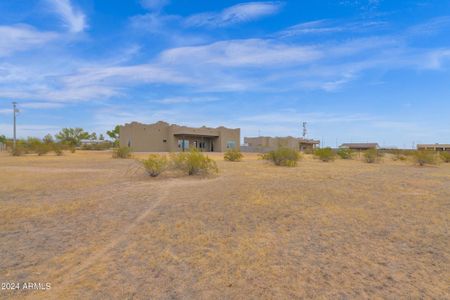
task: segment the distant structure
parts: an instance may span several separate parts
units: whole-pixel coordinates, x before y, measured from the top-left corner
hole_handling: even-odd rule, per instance
[[[290,136],[286,137],[244,137],[244,143],[246,145],[242,147],[242,151],[253,152],[266,152],[274,150],[283,147],[289,148],[305,152],[311,152],[320,144],[319,140],[308,139],[302,138],[297,138]]]
[[[338,148],[350,149],[356,151],[365,151],[371,149],[378,149],[380,148],[378,143],[344,143]]]
[[[6,149],[6,145],[1,142],[0,143],[0,152],[7,150]]]
[[[82,139],[81,141],[80,139],[80,144],[83,145],[97,145],[102,144],[108,141],[102,140],[97,140],[99,139],[94,140],[88,139]]]
[[[230,129],[222,126],[215,128],[209,128],[204,126],[199,128],[186,127],[160,121],[153,124],[143,124],[134,122],[120,126],[120,147],[129,147],[138,152],[166,152],[187,151],[191,149],[196,149],[203,152],[224,152],[230,149],[240,149],[240,129]]]
[[[418,150],[425,150],[442,151],[450,151],[450,144],[441,144],[435,143],[437,144],[418,144],[417,147]]]
[[[302,133],[303,139],[306,139],[307,131],[307,122],[303,122],[303,131]]]

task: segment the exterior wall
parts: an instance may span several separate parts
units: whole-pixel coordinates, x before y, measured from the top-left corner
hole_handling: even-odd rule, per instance
[[[417,145],[417,147],[418,150],[426,150],[443,151],[450,151],[450,144],[421,144]]]
[[[371,149],[378,149],[380,148],[378,144],[376,143],[370,143],[366,144],[362,143],[359,144],[357,143],[353,144],[343,144],[338,148],[350,149],[356,151],[365,151]]]
[[[228,146],[229,141],[230,142],[234,142],[235,147],[233,148],[240,151],[240,129],[228,129],[224,127],[220,127],[218,128],[219,132],[219,137],[216,144],[218,150],[220,148],[220,152],[224,152],[230,149]]]
[[[223,152],[227,150],[227,142],[232,141],[235,143],[235,148],[239,150],[240,144],[240,129],[229,129],[224,127],[214,128],[200,127],[202,128],[194,128],[169,124],[164,122],[160,122],[148,125],[135,122],[130,124],[126,124],[120,128],[120,135],[119,139],[121,147],[130,146],[134,151],[143,152],[167,152],[182,151],[178,143],[179,139],[189,141],[189,148],[193,148],[196,142],[198,148],[201,142],[205,144],[205,148],[199,150],[204,151],[210,151],[212,146],[214,152]]]
[[[251,152],[257,151],[262,152],[272,151],[281,147],[285,147],[297,150],[306,151],[312,151],[319,143],[319,141],[309,140],[302,139],[288,136],[290,137],[248,137],[244,138],[244,143],[248,145],[245,149]]]
[[[130,146],[134,151],[141,152],[169,152],[169,139],[168,141],[169,133],[169,127],[167,123],[163,122],[159,122],[155,124],[150,125],[146,125],[134,122],[120,127],[120,146],[123,147]]]

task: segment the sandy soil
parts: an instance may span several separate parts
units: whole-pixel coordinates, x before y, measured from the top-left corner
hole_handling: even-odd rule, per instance
[[[155,179],[146,176],[133,160],[115,160],[110,158],[110,153],[78,152],[60,157],[52,156],[11,157],[0,152],[0,282],[51,282],[51,290],[0,290],[0,298],[85,299],[202,299],[369,298],[423,298],[450,299],[450,255],[449,221],[450,211],[450,164],[420,168],[406,162],[394,162],[386,158],[378,164],[339,160],[332,163],[323,163],[307,157],[295,168],[274,167],[251,154],[238,163],[224,162],[220,155],[214,155],[220,170],[219,176],[207,178],[178,177],[171,174]]]

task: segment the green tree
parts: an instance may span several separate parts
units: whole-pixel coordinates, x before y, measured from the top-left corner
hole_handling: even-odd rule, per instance
[[[48,135],[44,136],[43,141],[45,144],[50,144],[54,143],[54,140],[51,134],[46,134]]]
[[[97,134],[94,132],[90,134],[89,139],[93,140],[97,140]]]
[[[90,136],[88,132],[86,132],[81,128],[63,128],[59,133],[55,135],[56,139],[60,141],[62,143],[67,144],[71,146],[77,146],[80,144],[80,140],[85,139],[89,139]]]
[[[109,137],[113,140],[114,144],[114,146],[118,146],[119,142],[120,129],[120,125],[116,125],[114,129],[106,132]]]
[[[6,142],[7,140],[5,135],[0,135],[0,143],[6,144]]]
[[[99,140],[103,140],[102,141],[104,140],[104,135],[102,134],[99,135]]]

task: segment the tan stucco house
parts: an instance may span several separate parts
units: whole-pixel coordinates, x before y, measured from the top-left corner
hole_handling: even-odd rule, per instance
[[[299,151],[310,152],[314,150],[320,143],[320,141],[311,139],[298,138],[290,136],[286,137],[267,137],[262,136],[258,137],[244,137],[244,143],[248,148],[249,151],[255,151],[264,152],[274,150],[283,147],[294,149]]]
[[[230,149],[240,149],[240,129],[231,129],[223,127],[212,128],[204,127],[196,128],[176,125],[160,121],[153,124],[143,124],[134,122],[120,126],[120,147],[129,147],[138,152],[167,152],[186,151],[192,149],[196,149],[203,152],[224,152]]]

